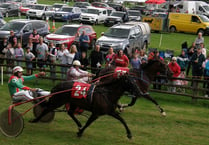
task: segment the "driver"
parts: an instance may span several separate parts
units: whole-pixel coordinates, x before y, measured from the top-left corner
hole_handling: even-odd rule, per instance
[[[28,92],[31,91],[35,91],[38,89],[28,87],[23,85],[23,82],[26,81],[34,79],[40,76],[44,76],[45,74],[45,72],[40,72],[37,74],[32,75],[28,76],[22,76],[23,68],[19,66],[17,66],[13,68],[13,75],[9,78],[8,85],[9,91],[12,98],[13,102],[25,101],[27,100],[34,99],[34,97]]]
[[[84,71],[79,68],[81,65],[80,61],[79,60],[75,60],[74,62],[73,60],[73,66],[71,67],[70,68],[67,73],[67,80],[73,80],[80,81],[86,83],[88,83],[90,80],[89,81],[90,77],[96,76],[95,75],[90,73],[86,71]]]

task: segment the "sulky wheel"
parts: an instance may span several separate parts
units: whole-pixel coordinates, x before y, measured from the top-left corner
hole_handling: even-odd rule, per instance
[[[9,124],[8,119],[9,121],[8,110],[3,111],[0,115],[0,129],[3,134],[8,137],[16,137],[21,134],[24,127],[24,122],[22,117],[20,113],[13,109],[11,111],[11,124]]]
[[[54,119],[55,113],[54,111],[48,113],[40,119],[41,122],[45,122],[46,123],[50,122]],[[35,117],[38,117],[43,111],[43,107],[40,105],[38,105],[34,107],[33,112]]]

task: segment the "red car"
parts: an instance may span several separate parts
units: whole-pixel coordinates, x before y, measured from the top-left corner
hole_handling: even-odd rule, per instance
[[[108,15],[110,15],[112,11],[114,11],[116,10],[108,5],[108,4],[100,2],[94,2],[90,4],[94,7],[100,8],[104,8],[108,10]]]
[[[22,15],[23,13],[25,15],[28,10],[34,6],[34,4],[26,4],[28,5],[23,5],[19,8]]]
[[[87,32],[86,33],[86,35],[88,35],[90,39],[90,43],[89,46],[94,49],[96,40],[97,39],[97,35],[93,28],[89,25],[82,25],[76,24],[72,24],[70,25],[65,25],[56,30],[55,32],[46,36],[44,41],[47,43],[52,42],[58,47],[61,44],[66,44],[68,48],[70,48],[72,44],[78,44],[79,42],[79,38],[78,34],[82,34],[83,31]]]

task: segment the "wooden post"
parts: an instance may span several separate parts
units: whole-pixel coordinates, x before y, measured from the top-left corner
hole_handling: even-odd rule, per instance
[[[3,66],[1,66],[1,85],[3,85]]]

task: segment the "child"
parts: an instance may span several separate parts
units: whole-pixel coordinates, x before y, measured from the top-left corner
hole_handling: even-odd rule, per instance
[[[30,47],[26,47],[25,60],[27,61],[26,64],[27,75],[31,75],[31,71],[33,67],[32,63],[32,59],[33,61],[35,59],[35,55],[30,51]]]
[[[131,67],[136,69],[140,69],[141,62],[139,58],[138,59],[138,55],[139,54],[135,53],[134,52],[133,57],[131,60]]]
[[[17,48],[15,48],[15,58],[19,60],[22,60],[24,57],[24,53],[21,43],[18,43],[17,46]],[[22,61],[21,63],[21,61],[17,61],[17,66],[21,66]]]

